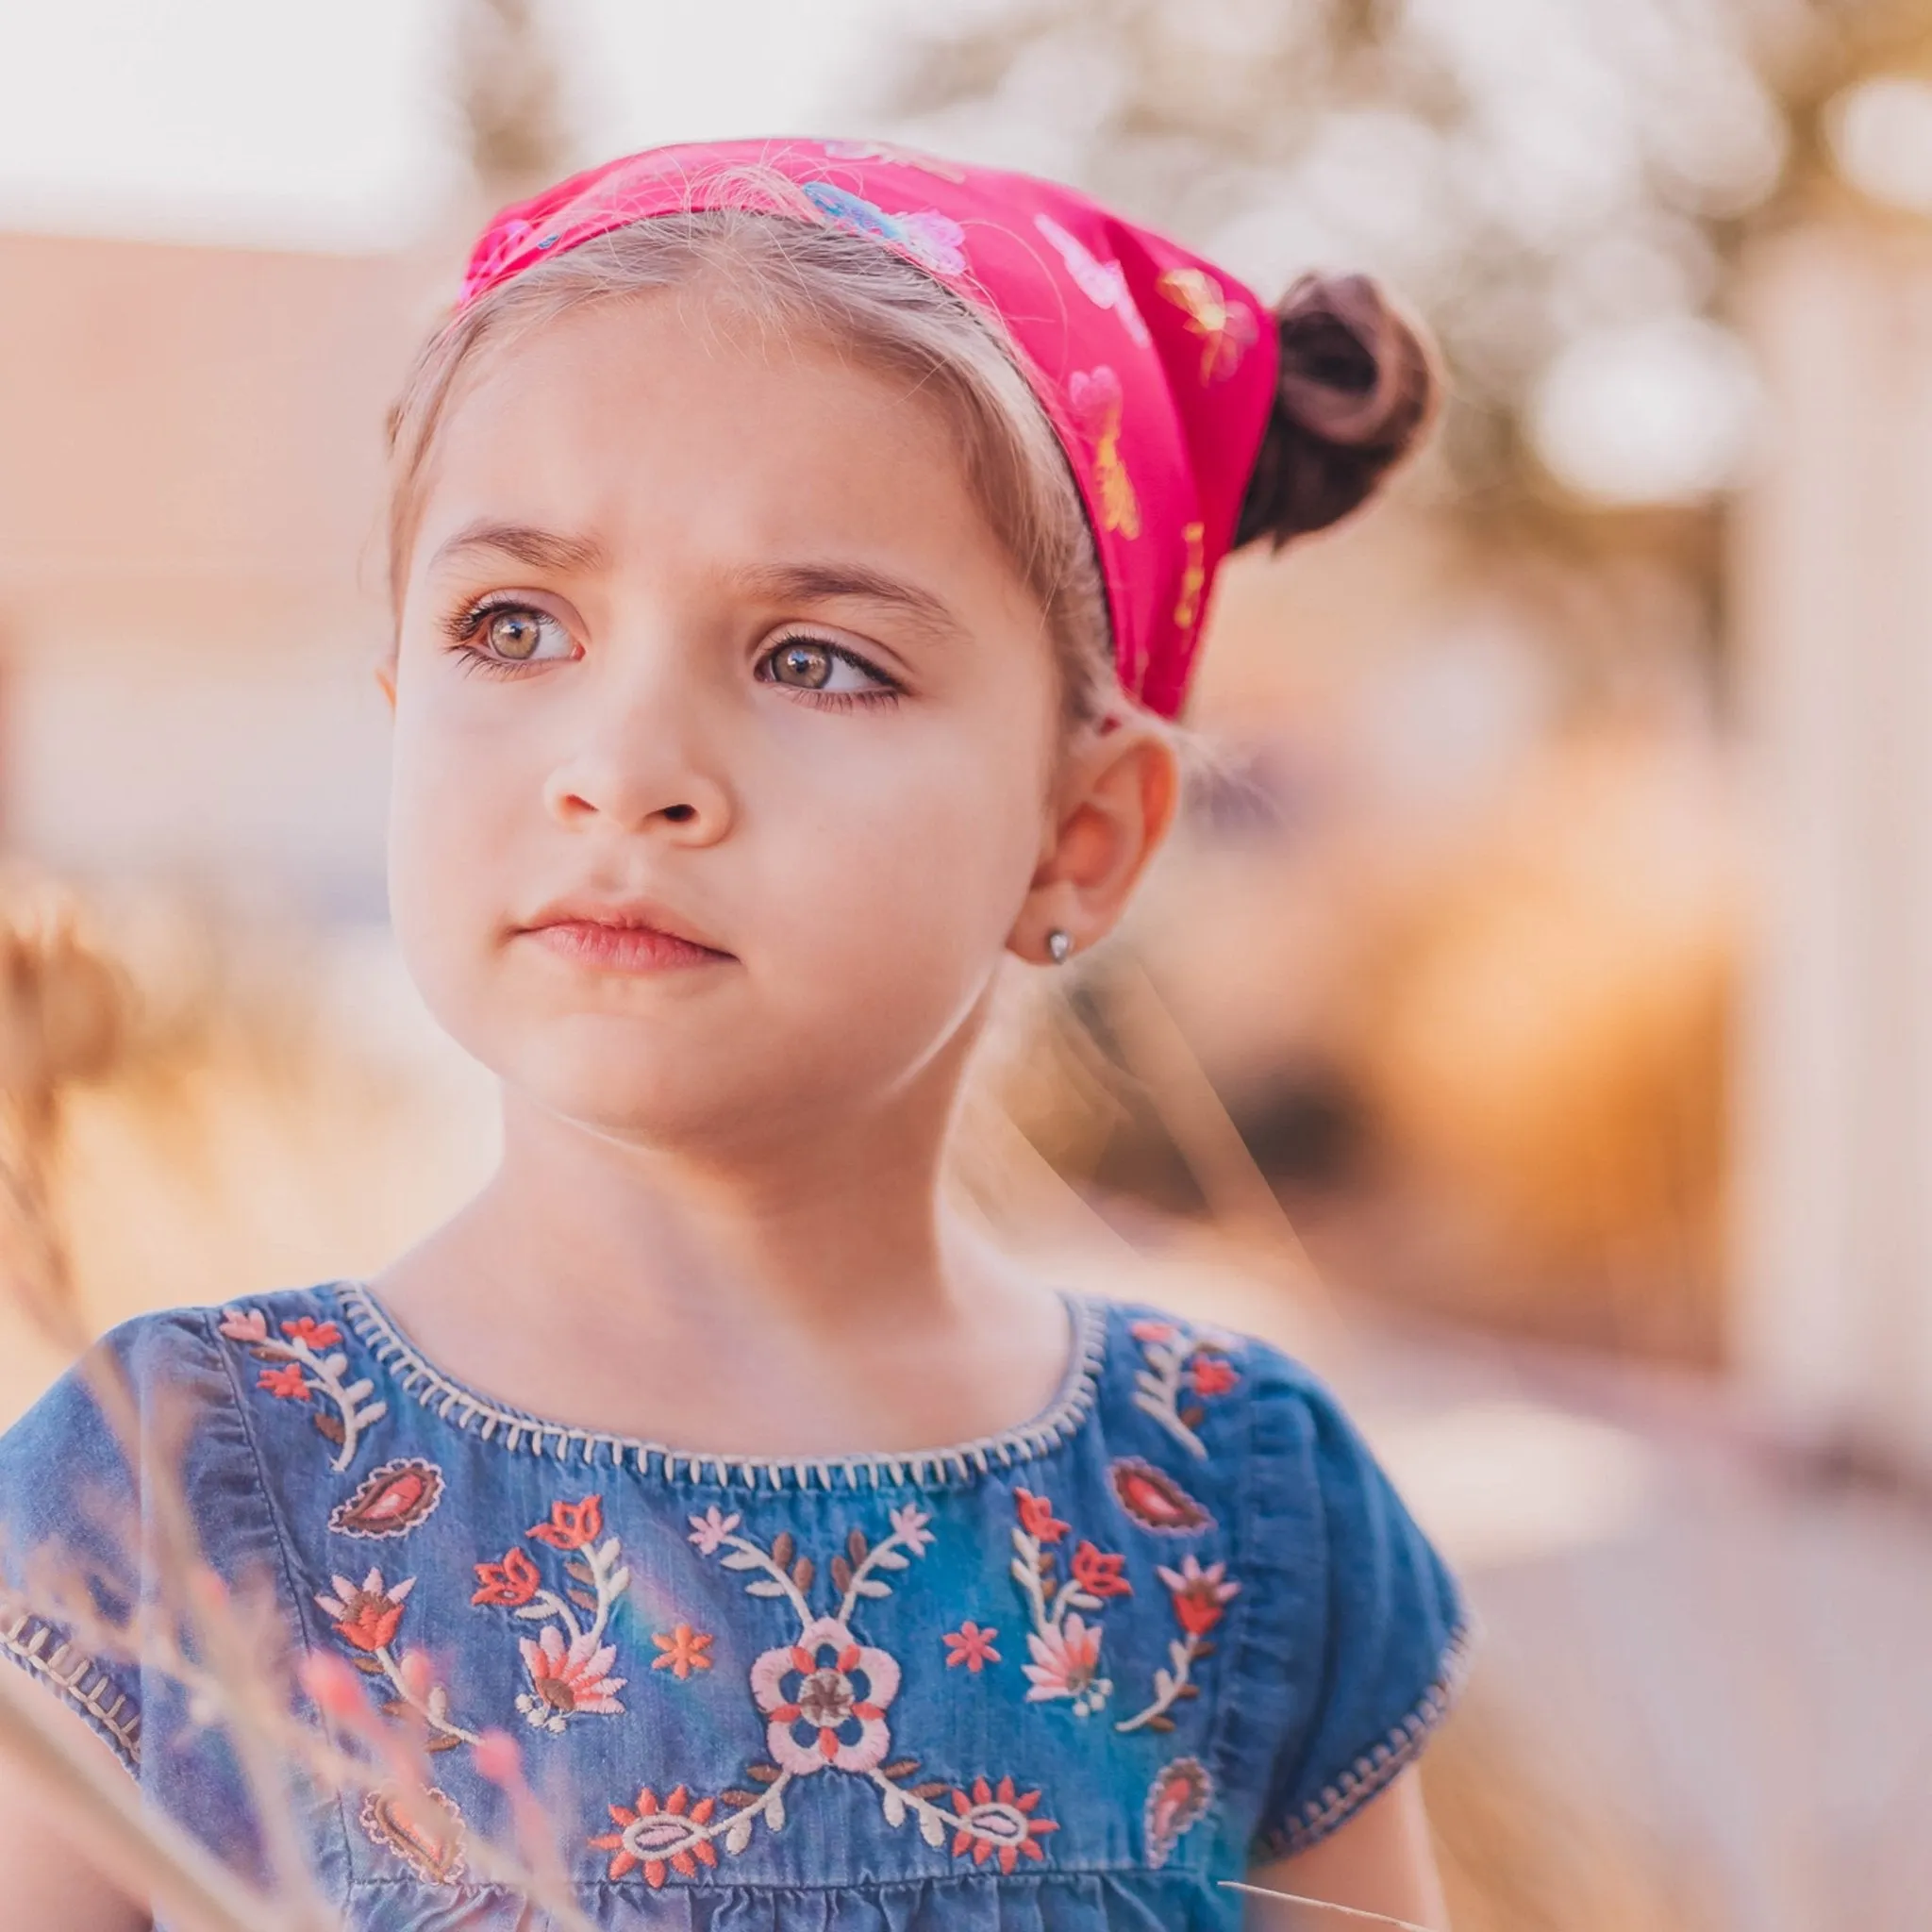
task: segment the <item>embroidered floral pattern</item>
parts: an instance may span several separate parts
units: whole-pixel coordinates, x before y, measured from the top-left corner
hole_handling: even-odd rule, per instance
[[[1096,258],[1083,242],[1045,212],[1036,213],[1035,225],[1059,254],[1074,282],[1097,308],[1114,310],[1134,343],[1144,348],[1151,344],[1151,337],[1132,295],[1123,267],[1117,259]]]
[[[329,1528],[339,1534],[371,1538],[398,1538],[420,1524],[433,1512],[441,1499],[444,1487],[442,1474],[435,1465],[421,1458],[408,1458],[385,1464],[367,1476],[352,1497],[335,1507],[329,1517]]]
[[[1258,334],[1256,319],[1244,303],[1228,301],[1220,281],[1201,269],[1190,266],[1167,269],[1155,284],[1160,294],[1184,311],[1187,328],[1203,341],[1200,379],[1204,385],[1232,373]]]
[[[448,1750],[459,1743],[475,1744],[479,1736],[450,1720],[448,1691],[424,1669],[419,1656],[411,1657],[408,1671],[396,1645],[406,1603],[416,1584],[412,1576],[387,1585],[379,1569],[372,1568],[359,1585],[338,1574],[332,1577],[332,1591],[318,1594],[314,1601],[335,1620],[333,1627],[351,1653],[350,1660],[366,1674],[384,1678],[395,1694],[384,1704],[387,1715],[415,1714],[426,1727],[425,1746],[431,1753]]]
[[[225,1309],[218,1330],[227,1340],[244,1347],[264,1366],[258,1378],[258,1388],[280,1399],[310,1404],[312,1425],[337,1448],[331,1468],[345,1472],[354,1460],[363,1431],[388,1412],[386,1401],[369,1401],[375,1385],[367,1377],[345,1383],[350,1358],[337,1347],[343,1337],[336,1323],[305,1316],[280,1323],[279,1335],[272,1335],[262,1310],[237,1307]]]
[[[1213,1799],[1213,1780],[1203,1765],[1193,1757],[1175,1758],[1155,1775],[1144,1807],[1148,1864],[1156,1870],[1165,1865],[1180,1838],[1206,1814]]]
[[[547,1586],[538,1566],[521,1548],[511,1547],[499,1561],[475,1564],[477,1585],[472,1605],[508,1607],[519,1620],[545,1625],[535,1637],[518,1640],[530,1688],[516,1698],[516,1707],[531,1725],[559,1735],[576,1716],[620,1714],[625,1707],[616,1694],[628,1680],[611,1674],[616,1647],[604,1640],[611,1613],[631,1578],[617,1538],[605,1538],[601,1494],[591,1493],[575,1501],[553,1501],[548,1518],[526,1531],[528,1538],[560,1554],[565,1580],[560,1590]]]
[[[1141,525],[1139,500],[1119,448],[1124,402],[1117,374],[1104,363],[1088,372],[1075,371],[1069,379],[1069,395],[1074,409],[1093,439],[1093,467],[1103,526],[1130,540],[1139,537]]]
[[[902,1682],[897,1658],[856,1631],[853,1622],[866,1603],[891,1595],[893,1574],[907,1570],[935,1541],[926,1510],[909,1502],[890,1511],[890,1533],[874,1544],[857,1525],[822,1568],[839,1600],[830,1613],[815,1608],[809,1595],[822,1569],[784,1530],[764,1544],[744,1532],[741,1516],[714,1505],[690,1518],[690,1542],[700,1554],[742,1575],[749,1595],[782,1601],[798,1622],[795,1638],[759,1653],[749,1670],[748,1689],[765,1726],[766,1757],[746,1766],[747,1786],[696,1798],[681,1785],[660,1805],[652,1787],[641,1790],[635,1804],[608,1807],[616,1831],[591,1838],[591,1847],[612,1853],[608,1874],[615,1880],[640,1871],[654,1889],[674,1874],[689,1878],[716,1863],[718,1846],[733,1857],[747,1849],[760,1822],[772,1833],[785,1828],[787,1792],[800,1782],[830,1771],[864,1779],[875,1789],[888,1827],[913,1822],[925,1844],[1013,1870],[1019,1857],[1043,1858],[1039,1840],[1058,1827],[1037,1813],[1039,1791],[1020,1795],[1011,1778],[976,1778],[969,1791],[941,1779],[910,1783],[921,1768],[918,1757],[891,1758],[891,1711]],[[969,1624],[946,1641],[985,1661],[994,1634]],[[671,1641],[687,1645],[702,1637],[682,1625]],[[659,1637],[660,1665],[676,1653]]]
[[[1155,1698],[1146,1707],[1115,1726],[1123,1733],[1145,1727],[1165,1731],[1175,1727],[1169,1712],[1175,1702],[1198,1696],[1198,1688],[1191,1680],[1192,1664],[1213,1653],[1208,1635],[1222,1620],[1226,1603],[1238,1593],[1239,1584],[1224,1577],[1225,1563],[1218,1562],[1204,1569],[1194,1555],[1187,1555],[1178,1572],[1160,1565],[1156,1574],[1169,1591],[1173,1609],[1183,1635],[1169,1643],[1170,1667],[1158,1668],[1154,1674]]]
[[[803,183],[805,195],[832,224],[897,246],[928,270],[941,275],[959,275],[965,271],[964,231],[958,223],[933,210],[891,214],[874,203],[824,181]]]
[[[689,1624],[679,1624],[671,1633],[653,1633],[652,1642],[662,1654],[653,1659],[653,1670],[669,1670],[681,1681],[689,1679],[693,1673],[711,1670],[714,1662],[708,1652],[714,1640],[712,1634],[694,1630]]]
[[[366,1794],[358,1817],[363,1829],[372,1841],[402,1859],[425,1881],[439,1884],[454,1884],[464,1871],[464,1827],[459,1807],[441,1790],[431,1788],[410,1793],[407,1800],[388,1788]]]
[[[1194,1455],[1205,1459],[1208,1451],[1196,1430],[1207,1415],[1206,1401],[1228,1393],[1239,1382],[1239,1373],[1229,1357],[1237,1344],[1217,1331],[1191,1327],[1174,1322],[1150,1319],[1133,1322],[1131,1332],[1141,1348],[1145,1367],[1136,1374],[1134,1403]]]
[[[1158,1534],[1177,1536],[1196,1534],[1212,1525],[1210,1513],[1172,1476],[1139,1457],[1117,1458],[1108,1469],[1113,1492],[1131,1520],[1141,1528]]]
[[[1011,1534],[1014,1554],[1008,1571],[1019,1586],[1032,1623],[1026,1643],[1031,1660],[1022,1668],[1030,1684],[1027,1702],[1067,1699],[1077,1717],[1086,1717],[1105,1705],[1113,1686],[1101,1673],[1101,1628],[1080,1613],[1101,1611],[1108,1598],[1132,1594],[1132,1586],[1124,1574],[1124,1559],[1082,1539],[1075,1547],[1064,1578],[1059,1574],[1058,1546],[1072,1526],[1055,1516],[1050,1499],[1019,1487],[1015,1492],[1017,1523]]]
[[[992,1646],[998,1634],[997,1628],[984,1628],[970,1619],[962,1623],[958,1630],[943,1634],[942,1640],[947,1648],[947,1668],[964,1665],[971,1674],[978,1674],[986,1663],[1001,1661],[1001,1654]]]

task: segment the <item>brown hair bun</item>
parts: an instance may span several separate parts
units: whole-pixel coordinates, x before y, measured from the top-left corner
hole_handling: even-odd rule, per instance
[[[1276,550],[1297,536],[1327,527],[1357,508],[1419,441],[1430,422],[1439,387],[1434,358],[1418,327],[1397,311],[1377,283],[1364,275],[1328,276],[1310,275],[1296,280],[1275,308],[1280,368],[1274,406],[1256,459],[1234,538],[1236,548],[1266,538]]]

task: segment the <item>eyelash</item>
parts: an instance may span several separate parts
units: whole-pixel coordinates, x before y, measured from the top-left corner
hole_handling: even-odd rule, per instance
[[[899,703],[905,690],[865,657],[815,633],[800,629],[783,634],[758,658],[754,675],[798,699],[824,709],[846,711],[858,707]],[[541,617],[548,615],[511,597],[484,598],[445,618],[442,625],[460,659],[463,672],[512,679],[541,669],[547,660],[518,662],[503,658],[479,646],[475,641],[486,622],[500,611],[514,610]],[[875,688],[859,691],[819,691],[783,684],[765,675],[765,668],[785,645],[802,641],[811,643],[880,682]]]

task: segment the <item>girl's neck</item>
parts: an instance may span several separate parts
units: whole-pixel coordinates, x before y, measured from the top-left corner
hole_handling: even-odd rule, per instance
[[[506,1103],[504,1164],[466,1209],[375,1280],[375,1290],[425,1353],[457,1377],[546,1418],[691,1448],[754,1454],[828,1454],[924,1447],[1019,1424],[1046,1406],[1066,1366],[1067,1326],[1058,1300],[962,1234],[938,1205],[949,1107],[903,1106],[816,1134],[799,1135],[757,1158],[691,1160],[627,1145],[510,1097]],[[830,1406],[800,1398],[811,1388],[840,1390]]]

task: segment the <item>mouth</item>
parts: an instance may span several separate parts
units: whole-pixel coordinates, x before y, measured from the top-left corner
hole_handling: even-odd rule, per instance
[[[619,973],[648,974],[728,963],[736,956],[709,944],[656,907],[561,905],[545,910],[515,930],[560,958],[584,966]]]

